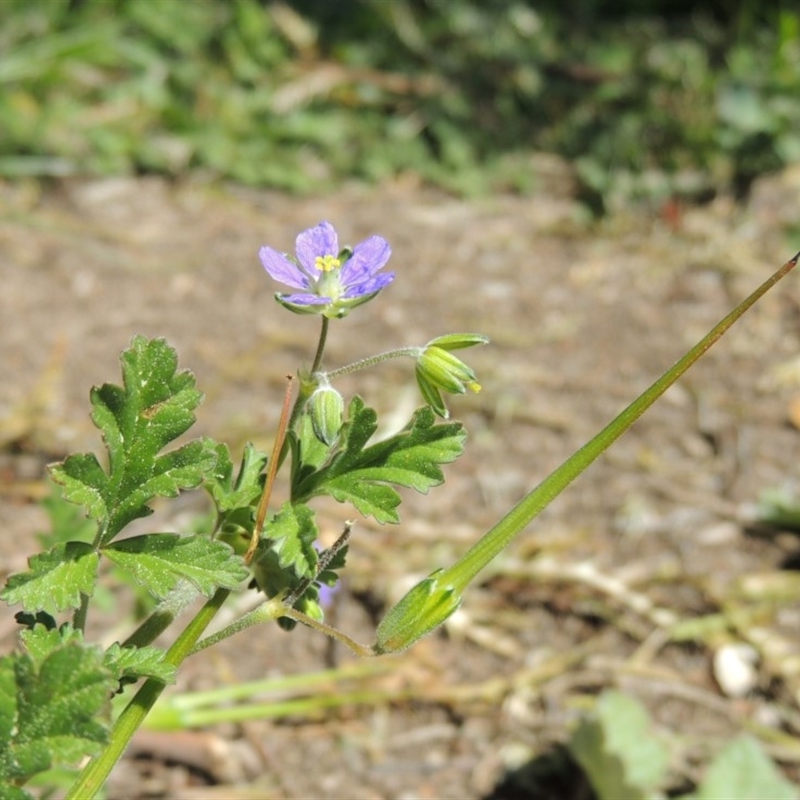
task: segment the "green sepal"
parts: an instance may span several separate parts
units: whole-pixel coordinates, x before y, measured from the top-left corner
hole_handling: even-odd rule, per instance
[[[329,447],[336,442],[343,423],[344,407],[344,401],[340,393],[330,385],[323,385],[316,389],[308,399],[307,410],[315,436],[324,444]]]
[[[472,333],[458,333],[456,334],[448,334],[437,337],[428,342],[428,346],[435,346],[445,350],[453,350],[466,348],[479,345],[485,345],[489,343],[490,338],[482,334]]]
[[[445,583],[440,580],[444,573],[440,568],[415,586],[393,607],[389,610],[379,625],[376,634],[376,642],[372,650],[377,654],[394,653],[405,649],[435,629],[450,617],[461,605],[462,599],[450,583]]]
[[[304,315],[322,315],[332,319],[341,319],[348,315],[351,310],[373,299],[380,291],[348,299],[340,298],[327,303],[310,304],[294,303],[287,299],[289,295],[278,293],[274,294],[275,299],[281,306],[294,313]]]
[[[433,410],[436,415],[444,419],[449,419],[449,412],[442,396],[441,392],[424,377],[418,369],[416,375],[417,384],[423,399],[428,406]]]

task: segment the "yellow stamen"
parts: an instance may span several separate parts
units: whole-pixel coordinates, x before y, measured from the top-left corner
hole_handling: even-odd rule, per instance
[[[315,264],[317,268],[326,273],[338,269],[341,265],[341,261],[337,257],[330,255],[326,255],[324,256],[317,256],[315,259]]]
[[[466,382],[466,385],[472,392],[477,393],[481,392],[482,386],[477,381]]]

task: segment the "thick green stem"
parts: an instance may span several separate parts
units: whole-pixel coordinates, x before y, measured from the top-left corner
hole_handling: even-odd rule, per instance
[[[181,581],[165,600],[161,602],[158,606],[123,643],[122,647],[142,647],[151,644],[162,632],[168,628],[177,617],[197,595],[197,590],[187,581]]]
[[[122,756],[134,734],[164,689],[165,683],[148,678],[116,721],[105,750],[86,765],[64,800],[91,800],[103,786],[115,764]],[[207,602],[185,629],[165,655],[164,661],[177,667],[190,654],[201,635],[230,594],[228,589],[218,589],[214,596]]]
[[[88,606],[90,598],[87,594],[81,593],[81,602],[79,608],[76,609],[73,616],[73,626],[75,630],[84,631],[85,629],[88,613]]]

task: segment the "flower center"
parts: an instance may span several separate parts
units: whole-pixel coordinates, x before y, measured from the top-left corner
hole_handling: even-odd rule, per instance
[[[315,266],[325,274],[338,269],[341,265],[340,259],[332,255],[327,255],[323,256],[317,256],[315,259]]]

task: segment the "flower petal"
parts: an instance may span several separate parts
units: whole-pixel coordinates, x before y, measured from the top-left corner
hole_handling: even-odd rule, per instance
[[[264,245],[259,252],[260,259],[265,269],[272,278],[288,286],[299,289],[309,289],[309,281],[299,268],[284,255],[270,247]]]
[[[314,294],[306,293],[297,293],[292,295],[283,294],[279,295],[281,301],[290,303],[294,305],[326,305],[332,302],[331,298],[327,297],[322,297]]]
[[[385,265],[391,256],[392,251],[387,241],[379,236],[372,236],[355,246],[352,257],[341,267],[340,279],[343,285],[347,286],[358,282],[373,275]]]
[[[296,252],[298,260],[303,267],[313,276],[319,275],[320,271],[314,262],[317,257],[326,255],[337,256],[339,252],[338,237],[334,228],[329,222],[323,221],[318,225],[299,234],[296,240]]]
[[[366,294],[375,294],[393,281],[396,273],[391,272],[371,277],[367,277],[362,281],[348,285],[343,296],[346,300],[362,296]]]

